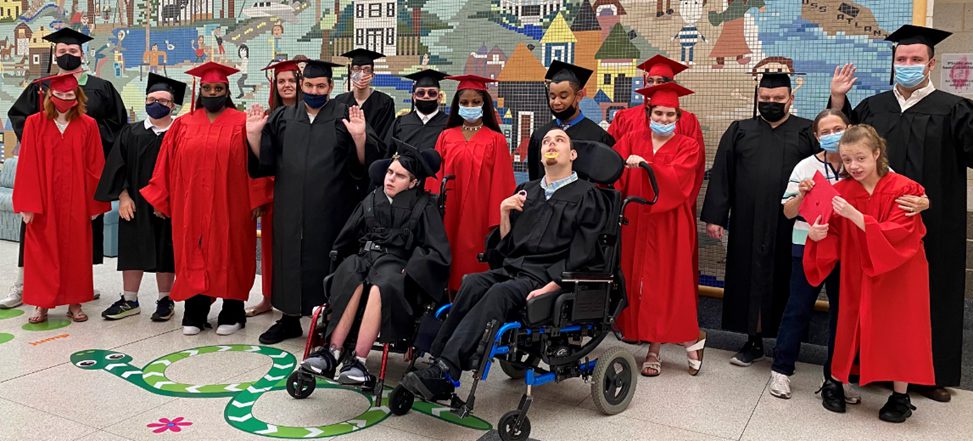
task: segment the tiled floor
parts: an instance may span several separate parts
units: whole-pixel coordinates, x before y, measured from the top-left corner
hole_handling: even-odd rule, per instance
[[[131,366],[141,367],[162,356],[205,345],[256,344],[258,335],[276,319],[268,314],[249,321],[245,331],[223,338],[210,331],[194,337],[182,336],[178,320],[156,324],[149,320],[155,297],[154,279],[147,277],[142,289],[143,314],[116,322],[101,321],[99,312],[115,300],[122,281],[110,259],[96,269],[96,285],[105,295],[85,308],[93,318],[88,322],[49,331],[23,331],[26,315],[0,320],[0,334],[13,334],[13,339],[0,345],[0,440],[47,440],[268,439],[238,430],[224,420],[224,410],[232,398],[184,398],[154,394],[103,370],[82,370],[70,362],[71,354],[84,349],[107,349],[132,356]],[[746,369],[729,365],[729,352],[708,349],[702,373],[694,378],[685,373],[685,356],[679,347],[665,347],[663,353],[664,373],[658,378],[640,378],[636,395],[626,412],[606,418],[592,405],[590,385],[574,380],[537,388],[531,412],[532,438],[543,440],[648,439],[668,440],[899,439],[969,440],[973,429],[973,392],[956,390],[952,403],[940,404],[915,396],[916,414],[903,425],[881,423],[876,416],[888,392],[877,387],[863,390],[864,403],[839,416],[824,410],[814,392],[819,384],[820,366],[802,364],[793,378],[793,399],[775,399],[767,391],[769,364],[766,360]],[[367,409],[367,402],[357,393],[325,389],[304,400],[294,400],[284,391],[269,391],[253,405],[253,417],[278,425],[323,425],[348,419]],[[165,372],[172,381],[199,384],[253,382],[266,373],[274,361],[263,355],[229,352],[201,355],[174,363]],[[458,426],[414,412],[402,417],[391,416],[378,424],[337,439],[348,440],[474,440],[492,435]],[[522,383],[508,380],[498,369],[480,389],[475,414],[494,425],[505,412],[514,409],[523,391]],[[16,243],[0,242],[0,280],[0,288],[5,289],[15,277]],[[179,417],[193,423],[179,431],[156,434],[146,425]],[[405,368],[399,356],[391,357],[389,378],[398,379]],[[304,349],[302,341],[291,341],[278,346],[299,357]],[[622,344],[609,337],[602,347],[606,348]],[[64,307],[51,312],[51,318],[63,317]],[[643,356],[645,348],[626,347],[637,351],[637,357]]]

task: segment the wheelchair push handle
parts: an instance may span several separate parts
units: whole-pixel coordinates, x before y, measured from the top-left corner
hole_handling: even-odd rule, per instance
[[[645,170],[651,187],[653,192],[653,197],[651,201],[639,196],[627,196],[623,202],[621,213],[624,215],[626,207],[630,203],[636,203],[644,205],[653,205],[658,201],[659,195],[659,187],[653,170],[649,164],[643,161],[639,163],[639,167]],[[622,222],[623,226],[625,223],[623,220]]]
[[[447,183],[451,180],[455,179],[455,175],[445,175],[441,181],[440,188],[440,192],[438,198],[438,207],[440,215],[444,215],[445,211],[445,207],[447,195]]]

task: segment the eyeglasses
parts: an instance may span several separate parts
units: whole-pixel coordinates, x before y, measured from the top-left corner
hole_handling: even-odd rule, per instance
[[[145,104],[151,104],[158,103],[164,106],[168,106],[172,104],[172,101],[167,99],[158,99],[150,97],[149,97],[145,99]]]
[[[374,69],[370,66],[355,66],[351,68],[351,72],[355,73],[372,74]]]
[[[418,89],[414,91],[414,95],[418,98],[424,98],[435,99],[439,97],[439,90],[435,89]]]

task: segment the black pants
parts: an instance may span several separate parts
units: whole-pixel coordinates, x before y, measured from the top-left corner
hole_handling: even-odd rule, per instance
[[[446,361],[450,368],[452,378],[458,378],[462,370],[474,369],[473,363],[483,354],[477,354],[477,348],[489,323],[494,320],[502,323],[512,315],[525,307],[528,294],[541,286],[540,282],[525,276],[515,277],[500,269],[481,273],[467,275],[463,280],[460,289],[445,321],[433,343],[430,353],[434,356]]]
[[[182,323],[183,326],[193,326],[203,329],[206,325],[210,308],[215,298],[200,294],[192,297],[185,301],[185,308]],[[224,299],[222,309],[218,317],[218,325],[226,324],[231,325],[237,323],[245,324],[246,318],[244,302],[240,300]]]
[[[821,286],[811,286],[806,278],[802,261],[803,257],[803,246],[792,256],[792,266],[789,297],[782,318],[776,341],[772,370],[788,376],[793,375],[802,340],[806,334],[814,311],[814,306],[823,285],[827,288],[829,303],[829,332],[827,350],[827,358],[823,366],[824,379],[831,378],[831,363],[834,347],[837,320],[840,277],[839,267],[837,265]]]

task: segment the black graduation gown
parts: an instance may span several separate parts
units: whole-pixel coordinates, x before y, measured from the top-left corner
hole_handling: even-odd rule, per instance
[[[713,164],[700,218],[704,223],[720,225],[729,230],[724,289],[722,327],[729,331],[756,334],[759,327],[764,336],[775,336],[789,293],[792,230],[794,221],[784,217],[779,196],[784,193],[790,173],[798,162],[816,152],[819,147],[811,131],[812,121],[792,115],[775,129],[760,117],[733,122],[722,136]]]
[[[153,207],[146,201],[139,190],[148,184],[152,176],[158,154],[166,132],[157,135],[151,128],[146,129],[143,120],[125,126],[118,134],[106,161],[102,176],[95,194],[95,200],[108,202],[116,200],[124,189],[134,201],[136,211],[133,220],[129,221],[119,218],[118,270],[137,270],[161,273],[171,273],[175,271],[172,237],[171,220],[155,216]]]
[[[382,322],[379,341],[385,343],[411,338],[416,317],[423,305],[432,302],[440,305],[444,300],[444,290],[448,279],[451,256],[444,226],[434,198],[420,187],[399,193],[390,203],[382,188],[375,189],[360,203],[339,234],[334,245],[340,262],[334,274],[328,301],[334,312],[334,317],[340,317],[358,286],[364,283],[367,295],[368,286],[376,286],[380,289],[382,309]],[[388,251],[370,251],[363,248],[368,241],[376,244]],[[339,322],[336,318],[329,322],[326,335],[330,335]],[[361,301],[362,311],[366,301]]]
[[[87,97],[87,115],[96,120],[98,124],[104,152],[106,158],[113,145],[115,136],[127,122],[128,115],[120,96],[112,83],[92,75],[87,75],[86,84],[82,87]],[[21,94],[8,111],[8,117],[18,139],[22,138],[24,125],[27,117],[41,110],[38,96],[39,84],[31,83]],[[104,255],[103,234],[103,216],[99,215],[92,223],[93,264],[102,264]],[[19,266],[23,266],[23,241],[21,241]],[[21,224],[21,238],[25,230],[25,225]],[[43,82],[43,88],[48,88],[48,82]]]
[[[446,127],[448,116],[442,111],[438,112],[430,119],[428,123],[424,124],[415,110],[405,115],[395,119],[385,139],[385,144],[388,150],[385,157],[390,157],[396,153],[396,147],[392,140],[393,137],[403,141],[420,149],[435,149],[437,140],[439,136]]]
[[[395,119],[395,102],[390,96],[377,90],[373,90],[361,107],[364,113],[367,124],[371,127],[378,139],[382,140],[386,139]],[[349,108],[357,105],[353,92],[346,92],[335,97],[335,100],[346,105]]]
[[[249,171],[252,178],[274,176],[273,262],[272,305],[286,314],[309,314],[314,307],[323,303],[324,297],[322,281],[331,269],[330,253],[335,239],[367,188],[367,166],[383,154],[384,148],[371,129],[366,127],[365,165],[359,163],[353,139],[342,122],[348,115],[348,106],[332,100],[320,109],[312,124],[303,104],[278,108],[272,113],[263,130],[259,159],[250,152]]]
[[[924,240],[930,275],[930,302],[933,355],[937,386],[954,386],[959,385],[961,374],[964,300],[965,292],[967,195],[966,190],[967,167],[973,167],[973,101],[937,90],[903,113],[892,90],[864,99],[853,111],[847,101],[843,110],[853,122],[872,125],[885,140],[891,168],[923,185],[930,200],[930,208],[921,214],[928,230]]]
[[[552,128],[557,126],[557,120],[552,120],[533,132],[530,138],[528,148],[528,165],[529,179],[534,180],[539,179],[544,176],[544,169],[541,160],[541,154],[540,149],[544,135]],[[615,142],[614,138],[610,135],[598,124],[587,118],[584,118],[578,123],[567,128],[566,132],[572,139],[601,142],[611,147]]]

